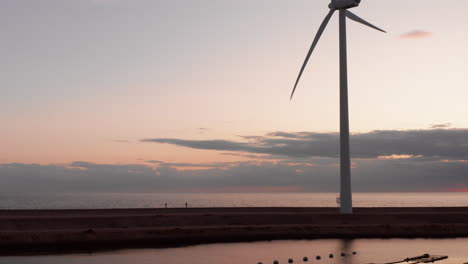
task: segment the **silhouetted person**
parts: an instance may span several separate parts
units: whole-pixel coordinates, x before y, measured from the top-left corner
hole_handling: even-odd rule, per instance
[[[188,207],[188,203],[186,201],[185,205],[187,209]]]
[[[165,208],[167,208],[167,203],[165,203]]]

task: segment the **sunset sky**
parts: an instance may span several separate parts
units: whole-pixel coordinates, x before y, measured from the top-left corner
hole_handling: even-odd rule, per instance
[[[327,0],[236,0],[136,0],[3,0],[0,9],[0,119],[2,124],[0,142],[0,191],[30,191],[30,185],[41,191],[117,191],[262,189],[293,191],[335,191],[338,187],[338,74],[338,18],[334,16],[315,51],[292,101],[289,97],[297,74],[316,31],[328,11]],[[404,0],[364,0],[353,12],[389,32],[385,35],[349,20],[348,34],[350,113],[351,149],[353,160],[353,183],[358,191],[468,191],[468,48],[468,1]]]

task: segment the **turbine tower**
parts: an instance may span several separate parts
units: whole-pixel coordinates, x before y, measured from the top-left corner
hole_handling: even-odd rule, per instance
[[[346,29],[346,18],[347,18],[385,33],[385,31],[369,23],[348,10],[348,9],[359,6],[361,0],[332,0],[329,6],[330,10],[321,25],[308,52],[295,83],[290,99],[292,98],[304,70],[318,42],[328,23],[335,11],[339,10],[339,31],[340,53],[340,193],[341,203],[340,212],[343,214],[352,214],[352,202],[350,161],[349,130],[348,101],[348,88],[347,65]]]

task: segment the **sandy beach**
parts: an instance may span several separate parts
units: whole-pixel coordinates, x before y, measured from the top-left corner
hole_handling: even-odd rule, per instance
[[[447,207],[435,208],[425,207],[423,208],[356,208],[354,215],[340,215],[336,208],[193,208],[151,209],[53,210],[0,210],[0,255],[7,255],[82,252],[113,249],[148,247],[169,247],[208,243],[290,239],[347,238],[441,238],[468,237],[468,207],[451,208]]]

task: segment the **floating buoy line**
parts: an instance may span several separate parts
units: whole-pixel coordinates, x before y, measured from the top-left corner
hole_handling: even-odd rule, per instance
[[[370,264],[397,264],[402,263],[415,264],[432,263],[443,260],[448,259],[448,256],[442,255],[435,255],[427,254],[428,253],[420,255],[413,257],[409,257],[405,258],[402,260],[390,262],[382,263],[367,263]],[[340,255],[342,257],[349,257],[352,255],[357,255],[357,253],[358,252],[354,251],[350,254],[345,252],[341,252]],[[301,261],[305,263],[309,261],[309,258],[306,256],[304,256]],[[291,264],[295,263],[293,258],[288,258],[287,263]],[[274,260],[272,264],[280,264],[282,263],[278,260]],[[318,261],[322,260],[321,259],[321,256],[318,255],[314,258]],[[330,259],[334,258],[335,255],[332,253],[330,253],[329,256]],[[256,263],[259,264],[263,264],[265,263],[261,262]],[[264,264],[269,264],[270,263],[266,263]],[[286,264],[286,260],[284,263]],[[468,264],[468,263],[464,263],[464,264]]]
[[[342,252],[340,253],[341,257],[347,257],[353,255],[357,255],[357,253],[358,252],[354,251],[353,252],[349,254],[350,253]],[[294,264],[295,262],[293,258],[289,258],[287,261],[283,262],[283,263]],[[302,259],[302,262],[309,262],[309,258],[308,256],[304,256]],[[274,264],[281,264],[281,262],[279,260],[275,260],[271,263]],[[323,258],[319,255],[318,255],[314,258],[319,261]],[[329,254],[329,258],[334,258],[335,254],[331,253]],[[265,263],[263,262],[259,262],[256,264],[263,264]],[[379,263],[382,264],[394,264],[392,263]],[[377,263],[368,263],[371,264],[379,264]],[[270,263],[266,263],[264,264],[269,264]],[[412,263],[410,264],[414,264],[416,263]]]

